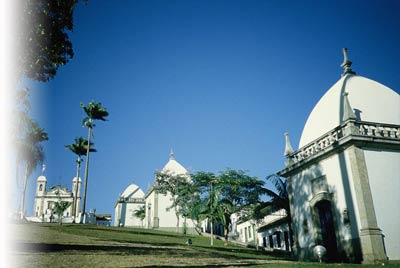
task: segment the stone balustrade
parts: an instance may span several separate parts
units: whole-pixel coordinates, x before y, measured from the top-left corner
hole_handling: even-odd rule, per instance
[[[289,166],[302,161],[314,155],[337,142],[343,138],[350,135],[346,129],[346,128],[353,127],[354,131],[350,134],[357,136],[363,136],[375,138],[379,138],[400,140],[400,126],[398,125],[387,124],[367,122],[348,121],[319,138],[303,147],[291,154],[287,156],[287,160],[286,165]]]

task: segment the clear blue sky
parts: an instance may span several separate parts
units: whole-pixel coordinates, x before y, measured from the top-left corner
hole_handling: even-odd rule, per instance
[[[357,74],[376,80],[399,92],[400,88],[399,62],[400,58],[400,1],[170,1],[92,1],[85,5],[80,4],[75,13],[75,26],[71,37],[74,47],[75,55],[72,61],[60,69],[55,79],[48,83],[36,83],[32,95],[36,108],[34,115],[49,134],[50,140],[45,143],[48,184],[56,185],[61,177],[61,183],[70,187],[76,166],[76,157],[64,148],[78,136],[87,136],[87,129],[81,126],[83,115],[80,102],[88,103],[92,99],[101,102],[110,112],[109,122],[99,122],[94,130],[94,141],[98,152],[91,156],[87,205],[88,209],[96,208],[99,213],[114,213],[115,200],[133,180],[145,191],[154,180],[154,171],[164,166],[168,160],[170,149],[174,149],[177,160],[191,171],[219,171],[227,168],[248,170],[249,174],[262,178],[283,168],[284,132],[288,131],[295,150],[307,117],[321,96],[340,78],[343,46],[349,48],[349,57]],[[40,173],[40,167],[31,177],[27,199],[27,209],[31,213],[36,178]]]

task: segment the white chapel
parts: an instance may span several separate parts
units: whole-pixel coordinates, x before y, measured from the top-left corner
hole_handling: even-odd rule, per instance
[[[323,95],[310,114],[304,127],[299,144],[299,149],[294,151],[286,133],[286,167],[277,174],[288,179],[290,205],[293,222],[294,238],[294,250],[299,259],[313,259],[313,250],[316,245],[323,245],[327,250],[326,259],[333,261],[345,261],[369,263],[383,262],[389,259],[400,259],[400,192],[400,95],[381,83],[358,75],[351,69],[351,62],[347,57],[347,50],[344,49],[343,73],[341,78]]]
[[[135,184],[130,184],[118,199],[115,205],[115,217],[114,224],[115,226],[138,227],[144,227],[150,229],[158,229],[162,230],[175,231],[178,223],[179,231],[184,231],[184,225],[187,232],[192,232],[194,229],[194,224],[191,220],[187,220],[180,216],[178,220],[173,209],[169,209],[172,203],[170,194],[159,194],[154,188],[154,186],[150,187],[146,194]],[[176,176],[178,175],[186,177],[190,180],[189,172],[176,160],[173,151],[171,151],[169,160],[160,172],[171,175]],[[143,222],[134,215],[134,211],[145,205],[145,217]]]

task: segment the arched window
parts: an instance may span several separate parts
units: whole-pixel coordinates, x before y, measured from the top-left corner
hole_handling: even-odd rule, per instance
[[[42,191],[43,187],[43,185],[41,183],[39,186],[39,191]]]

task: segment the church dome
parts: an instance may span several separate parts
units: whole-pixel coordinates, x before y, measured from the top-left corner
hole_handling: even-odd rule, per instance
[[[125,198],[142,198],[144,197],[144,193],[140,188],[140,187],[133,183],[126,188],[120,197]]]
[[[74,177],[72,181],[72,182],[76,182],[77,181],[77,177]],[[81,182],[82,181],[80,177],[78,177],[78,182]]]
[[[348,100],[356,116],[357,120],[371,122],[394,124],[400,124],[400,95],[384,85],[370,79],[358,75],[347,74],[334,84],[323,96],[316,105],[309,116],[304,127],[299,144],[299,149],[338,126],[343,122],[344,104],[344,99],[343,94],[348,92]]]
[[[178,162],[176,161],[174,157],[174,153],[171,151],[170,155],[170,159],[161,171],[163,173],[169,173],[172,175],[188,175],[188,171]]]
[[[45,176],[43,175],[42,175],[38,177],[37,181],[41,181],[46,182],[47,180]]]

